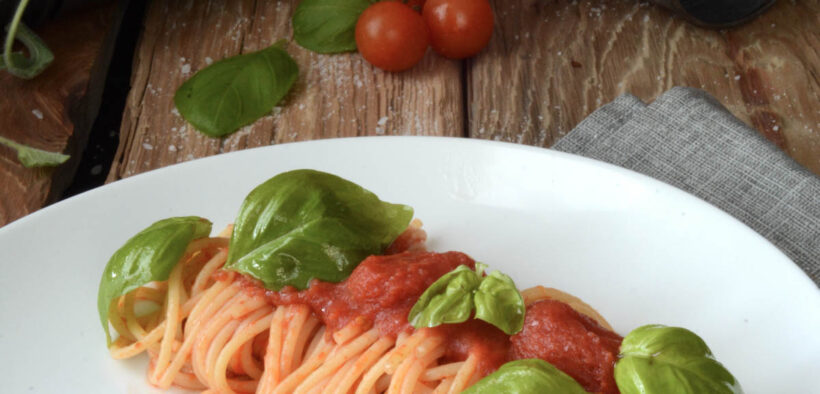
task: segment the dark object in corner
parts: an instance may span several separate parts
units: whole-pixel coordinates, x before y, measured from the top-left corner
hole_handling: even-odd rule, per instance
[[[651,0],[682,15],[694,23],[702,26],[719,28],[732,26],[740,24],[750,20],[764,11],[776,2],[776,0]]]
[[[34,28],[39,26],[48,20],[53,18],[59,13],[85,7],[92,5],[103,5],[109,1],[103,0],[30,0],[26,9],[23,20],[28,27]],[[0,25],[5,26],[11,19],[17,7],[19,0],[0,0]],[[0,30],[0,36],[5,37],[4,31]]]

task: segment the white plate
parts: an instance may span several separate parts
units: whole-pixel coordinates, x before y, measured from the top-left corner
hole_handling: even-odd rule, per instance
[[[817,374],[820,363],[820,291],[788,258],[757,234],[719,210],[679,190],[624,169],[570,155],[526,146],[460,139],[389,137],[324,140],[248,150],[184,163],[123,180],[53,205],[0,229],[0,391],[10,393],[33,392],[119,393],[153,391],[145,382],[146,359],[116,361],[109,358],[97,314],[96,295],[101,272],[111,254],[133,234],[157,220],[168,216],[199,215],[212,219],[217,228],[231,222],[247,192],[276,173],[297,168],[311,168],[332,172],[362,185],[388,201],[410,204],[425,224],[433,251],[460,250],[513,276],[520,288],[541,284],[567,290],[595,306],[622,335],[639,325],[653,323],[684,326],[700,334],[749,393],[817,393]]]

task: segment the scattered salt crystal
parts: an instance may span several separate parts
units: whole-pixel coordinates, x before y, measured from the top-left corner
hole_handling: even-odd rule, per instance
[[[191,72],[191,68],[190,64],[183,64],[181,68],[181,71],[183,75],[188,74]]]
[[[172,145],[169,145],[168,150],[171,152],[176,152],[177,150],[176,146]]]
[[[34,116],[40,120],[42,120],[44,117],[43,112],[38,109],[34,109],[31,111]]]
[[[176,116],[180,116],[180,114],[176,107],[174,107],[171,111],[172,114]]]
[[[99,175],[102,171],[102,165],[98,164],[98,165],[93,166],[90,171],[91,175]]]
[[[180,57],[180,62],[184,63],[186,60],[186,58],[184,57]]]
[[[151,144],[147,143],[143,143],[142,145],[144,149],[148,150],[152,150],[153,148],[153,146]]]
[[[742,78],[741,77],[740,75],[736,75],[734,78],[734,80],[738,81]]]
[[[779,126],[775,125],[776,126],[773,126],[772,130],[776,132],[779,131],[780,127],[779,129]]]
[[[382,117],[377,121],[377,125],[381,127],[384,127],[386,124],[388,120],[388,117],[384,116],[386,117]]]
[[[209,65],[213,63],[213,59],[211,57],[207,57],[204,59],[206,64]]]
[[[644,24],[645,23],[649,22],[650,18],[649,14],[646,14],[643,19]]]

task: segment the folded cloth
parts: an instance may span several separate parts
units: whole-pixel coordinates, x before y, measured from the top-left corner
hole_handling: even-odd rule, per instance
[[[740,121],[708,94],[698,89],[675,87],[647,105],[632,95],[624,95],[594,112],[554,145],[554,149],[612,163],[656,178],[693,194],[726,211],[759,233],[779,248],[803,269],[816,284],[820,285],[820,178],[797,163],[755,131]]]

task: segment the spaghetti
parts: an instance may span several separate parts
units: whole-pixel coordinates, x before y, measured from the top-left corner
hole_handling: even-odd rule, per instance
[[[361,315],[344,321],[337,327],[315,308],[291,296],[293,302],[276,302],[262,289],[253,287],[238,273],[221,269],[227,258],[229,228],[216,237],[200,239],[192,242],[166,282],[141,287],[117,299],[111,306],[109,314],[111,324],[120,334],[109,350],[115,359],[129,358],[145,352],[149,355],[148,382],[160,388],[178,387],[212,393],[458,393],[473,384],[498,365],[488,365],[480,346],[454,351],[452,345],[452,330],[435,328],[406,329],[406,309],[398,309],[404,316],[403,324],[379,322]],[[528,306],[542,299],[558,299],[596,320],[604,327],[609,327],[600,315],[577,299],[555,290],[538,287],[521,292]],[[426,236],[417,221],[387,250],[392,253],[423,250]]]

